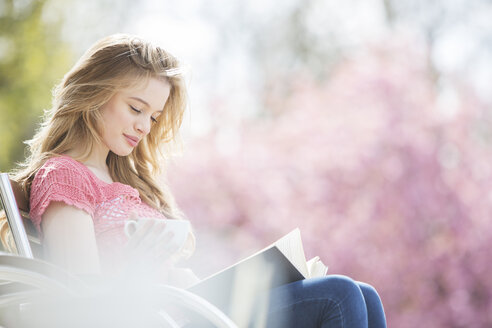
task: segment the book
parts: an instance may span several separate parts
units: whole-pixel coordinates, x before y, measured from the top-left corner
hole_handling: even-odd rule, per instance
[[[306,260],[301,238],[300,230],[297,228],[267,247],[236,263],[206,278],[189,288],[191,292],[203,297],[220,309],[241,326],[250,320],[252,314],[261,315],[259,309],[265,309],[268,301],[265,297],[269,290],[278,286],[305,279],[326,275],[327,267],[317,256],[306,262]]]

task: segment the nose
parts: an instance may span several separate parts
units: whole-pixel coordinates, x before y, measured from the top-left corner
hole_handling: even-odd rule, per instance
[[[143,114],[136,123],[135,125],[135,129],[141,134],[142,134],[142,137],[146,135],[150,132],[151,126],[151,121],[146,116],[144,119]]]

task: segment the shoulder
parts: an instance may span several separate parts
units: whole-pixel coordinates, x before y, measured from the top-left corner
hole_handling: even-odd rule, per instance
[[[58,201],[84,210],[92,215],[95,206],[100,196],[100,191],[97,183],[84,165],[69,157],[65,156],[57,156],[47,160],[37,172],[31,185],[30,202],[31,217],[39,223],[41,215],[51,202]]]
[[[58,186],[62,186],[71,190],[79,190],[84,193],[97,194],[100,188],[96,180],[87,167],[83,164],[70,157],[61,155],[61,156],[52,157],[45,162],[35,175],[34,179],[31,186],[31,193],[45,189],[50,189],[53,185]]]
[[[38,171],[35,176],[35,180],[57,179],[82,180],[88,180],[89,177],[86,170],[87,170],[82,164],[71,158],[67,156],[56,156],[48,159]]]

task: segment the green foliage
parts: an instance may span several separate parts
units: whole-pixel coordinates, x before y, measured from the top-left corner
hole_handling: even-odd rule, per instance
[[[22,141],[32,137],[37,122],[43,113],[44,109],[49,108],[51,100],[51,90],[54,85],[68,68],[72,57],[69,47],[61,40],[61,20],[54,21],[46,12],[48,0],[28,1],[0,0],[0,146],[0,170],[5,171],[9,170],[24,157],[24,145]]]

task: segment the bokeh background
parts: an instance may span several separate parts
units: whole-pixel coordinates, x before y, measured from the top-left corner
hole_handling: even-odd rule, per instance
[[[373,284],[381,293],[390,327],[492,327],[492,262],[489,254],[492,247],[492,131],[492,2],[488,0],[425,1],[421,0],[247,0],[131,1],[85,0],[0,0],[0,170],[7,171],[25,155],[22,141],[31,138],[44,109],[49,108],[52,87],[95,39],[120,31],[148,38],[180,57],[187,66],[190,104],[182,130],[183,150],[167,168],[167,176],[178,203],[197,229],[198,250],[190,264],[203,277],[265,246],[298,226],[301,230],[308,258],[318,254],[329,267],[329,272],[343,274]]]

